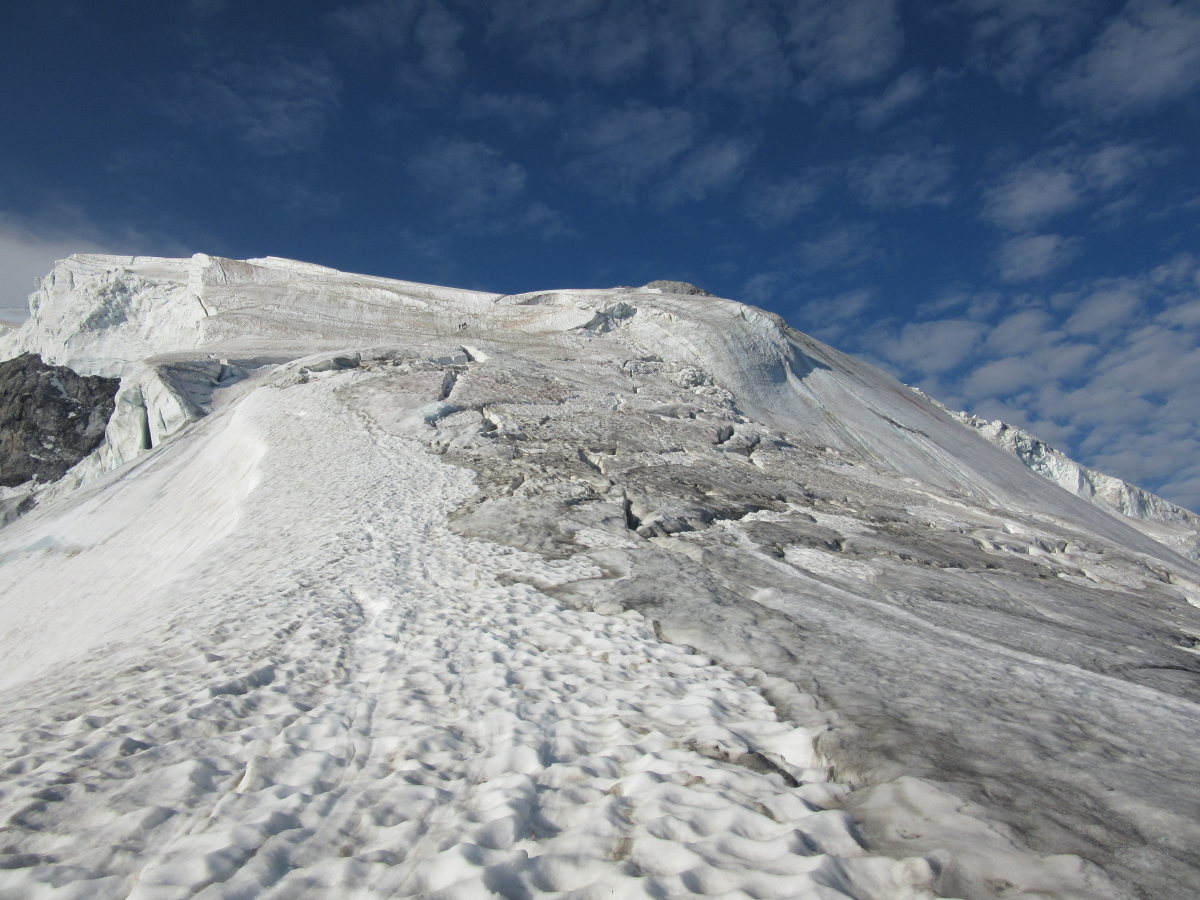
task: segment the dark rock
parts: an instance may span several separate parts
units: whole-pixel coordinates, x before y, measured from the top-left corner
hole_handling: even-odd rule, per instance
[[[690,296],[703,296],[710,297],[715,295],[693,284],[679,281],[657,280],[644,285],[648,289],[656,289],[665,293],[678,294]]]
[[[13,487],[35,478],[44,484],[59,479],[73,466],[93,451],[103,440],[105,429],[114,408],[114,399],[121,379],[79,375],[68,367],[46,365],[36,354],[25,354],[0,363],[0,486]]]

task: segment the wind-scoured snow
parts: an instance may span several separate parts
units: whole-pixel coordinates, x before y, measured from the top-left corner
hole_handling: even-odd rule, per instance
[[[60,262],[31,301],[31,321],[0,340],[0,358],[31,352],[84,373],[123,377],[104,444],[0,533],[0,897],[926,897],[1192,897],[1200,886],[1200,766],[1193,751],[1200,721],[1200,569],[1161,541],[1045,479],[922,396],[756,309],[674,286],[496,295],[372,278],[279,259],[234,261],[200,255],[190,260],[79,256]]]

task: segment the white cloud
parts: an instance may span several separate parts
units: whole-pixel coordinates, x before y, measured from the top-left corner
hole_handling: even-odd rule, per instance
[[[1008,282],[1022,282],[1042,277],[1066,264],[1080,252],[1082,241],[1077,238],[1064,238],[1057,234],[1017,236],[1001,244],[997,259],[1001,279]]]
[[[856,87],[873,82],[888,73],[898,60],[903,44],[903,34],[894,0],[842,0],[832,3],[822,0],[799,0],[790,8],[791,29],[788,34],[788,42],[793,48],[793,58],[802,75],[799,86],[800,96],[811,103],[833,90]]]
[[[974,304],[969,297],[950,298],[942,311],[965,306],[968,314],[897,326],[886,322],[848,335],[859,340],[858,350],[881,360],[902,378],[916,383],[948,404],[1025,427],[1086,464],[1150,489],[1189,508],[1200,508],[1200,309],[1200,260],[1187,254],[1138,277],[1097,280],[1072,293],[1047,298],[1031,294],[1012,295],[998,310],[994,304]],[[927,308],[936,314],[938,303]]]
[[[900,74],[879,96],[868,98],[860,103],[856,117],[860,128],[868,131],[875,130],[925,95],[930,88],[930,79],[923,73],[915,68]]]
[[[1075,335],[1091,335],[1109,333],[1116,327],[1125,325],[1137,319],[1142,308],[1141,285],[1134,281],[1124,279],[1096,286],[1075,308],[1062,327],[1065,332]]]
[[[1047,98],[1056,103],[1089,110],[1100,117],[1107,118],[1145,111],[1189,94],[1200,82],[1200,6],[1194,2],[1169,3],[1164,0],[1131,0],[1100,34],[1090,49],[1047,87]]]
[[[1051,219],[1118,191],[1136,187],[1140,175],[1152,165],[1163,162],[1168,155],[1148,151],[1141,144],[1127,142],[1107,145],[1085,151],[1074,145],[1067,145],[1037,155],[1011,169],[984,191],[984,217],[999,226],[1012,231],[1023,231],[1037,227]],[[1128,205],[1133,199],[1128,195],[1116,201],[1118,205]]]
[[[233,63],[207,70],[192,72],[182,78],[180,98],[166,104],[167,112],[180,123],[215,133],[230,133],[253,151],[270,156],[312,151],[318,147],[338,105],[339,82],[324,59],[305,64],[283,58],[256,64]]]
[[[849,170],[851,188],[868,207],[878,210],[933,205],[945,207],[951,202],[952,196],[948,186],[954,172],[951,147],[945,146],[931,146],[905,152],[893,153],[871,158],[861,158],[851,163]]]
[[[1075,173],[1057,168],[1042,168],[1035,164],[1027,164],[1009,173],[997,184],[985,191],[984,215],[994,223],[1013,230],[1020,230],[1037,225],[1048,219],[1077,207],[1082,202],[1082,188]]]
[[[1111,190],[1125,183],[1150,165],[1151,158],[1139,145],[1126,143],[1104,147],[1086,156],[1081,160],[1080,167],[1091,185],[1101,191]]]
[[[694,115],[682,109],[670,107],[662,108],[631,102],[622,107],[601,110],[567,135],[567,144],[579,154],[567,167],[568,173],[593,192],[627,203],[633,203],[648,180],[654,177],[663,178],[678,159],[696,144],[699,128]]]
[[[918,323],[907,323],[896,333],[880,335],[872,348],[890,361],[925,375],[944,372],[956,367],[973,354],[986,329],[982,324],[968,320],[952,319]]]

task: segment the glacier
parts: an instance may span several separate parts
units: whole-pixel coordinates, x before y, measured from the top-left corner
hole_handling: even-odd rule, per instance
[[[55,484],[26,486],[31,511],[0,530],[0,834],[0,897],[685,897],[1025,898],[1194,897],[1200,887],[1200,579],[1192,514],[1109,482],[1028,437],[955,414],[876,369],[792,329],[778,316],[680,284],[500,295],[370,277],[277,258],[236,261],[200,254],[190,259],[76,256],[60,262],[31,298],[29,322],[0,336],[0,360],[30,353],[81,373],[122,379],[102,445]]]

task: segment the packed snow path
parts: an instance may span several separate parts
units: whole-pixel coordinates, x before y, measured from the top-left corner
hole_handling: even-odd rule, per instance
[[[865,857],[845,812],[820,809],[839,789],[811,769],[811,734],[781,721],[762,694],[741,677],[655,638],[636,613],[612,616],[566,610],[527,583],[557,584],[594,575],[581,562],[557,562],[447,532],[444,513],[473,492],[468,473],[442,463],[412,441],[369,430],[334,395],[341,378],[260,387],[178,443],[70,499],[73,508],[42,524],[36,514],[6,531],[6,604],[57,605],[59,633],[22,635],[25,659],[6,672],[9,682],[36,674],[36,684],[4,702],[0,742],[0,898],[490,897],[920,897],[931,874],[926,861]],[[47,662],[91,648],[64,669]],[[42,549],[68,544],[77,551],[68,557]],[[71,580],[88,588],[56,595]]]

